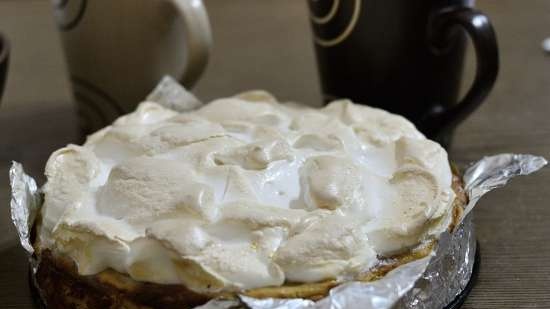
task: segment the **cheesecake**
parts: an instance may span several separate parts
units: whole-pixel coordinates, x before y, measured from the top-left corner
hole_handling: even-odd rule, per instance
[[[233,299],[239,295],[261,298],[294,298],[321,299],[334,287],[349,281],[372,281],[383,277],[392,269],[432,254],[440,234],[458,224],[467,200],[460,177],[451,167],[446,151],[437,143],[428,139],[403,117],[346,100],[335,101],[322,108],[279,102],[271,95],[262,91],[251,91],[232,97],[215,100],[193,111],[180,113],[154,102],[142,102],[134,112],[119,118],[111,125],[89,136],[83,145],[69,145],[52,153],[45,168],[44,202],[34,229],[34,249],[39,261],[35,279],[46,305],[53,308],[193,308],[214,299]]]

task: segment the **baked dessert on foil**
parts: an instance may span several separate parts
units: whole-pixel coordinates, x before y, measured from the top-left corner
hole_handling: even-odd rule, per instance
[[[195,111],[179,113],[152,102],[141,103],[136,111],[117,120],[110,126],[90,136],[83,146],[70,145],[53,153],[46,166],[47,182],[44,187],[44,202],[36,230],[35,250],[42,258],[37,274],[38,284],[43,288],[47,303],[55,307],[106,308],[114,306],[164,308],[192,308],[216,297],[233,297],[236,292],[253,297],[297,298],[320,299],[333,287],[348,280],[368,281],[377,279],[395,267],[428,255],[440,233],[456,224],[467,200],[458,177],[453,176],[445,150],[436,143],[427,139],[406,119],[381,110],[354,104],[345,100],[333,102],[322,109],[280,103],[264,92],[251,92],[235,97],[216,100]]]
[[[327,296],[332,289],[350,282],[378,282],[395,269],[402,269],[434,254],[440,235],[450,232],[461,222],[466,207],[471,208],[461,177],[451,167],[445,150],[436,143],[427,139],[405,118],[342,99],[319,109],[288,103],[282,104],[266,92],[254,91],[214,101],[193,111],[179,112],[152,101],[141,103],[135,112],[121,117],[111,125],[88,137],[84,146],[69,145],[53,153],[46,166],[47,183],[42,187],[43,201],[38,201],[36,185],[15,164],[10,173],[13,188],[12,214],[24,247],[30,253],[34,279],[44,303],[51,308],[192,308],[203,305],[214,299],[229,302],[240,299],[297,299],[311,303]],[[530,173],[547,163],[539,157],[533,168],[505,175]],[[518,164],[527,160],[522,157],[507,165]],[[38,212],[34,220],[33,209]]]

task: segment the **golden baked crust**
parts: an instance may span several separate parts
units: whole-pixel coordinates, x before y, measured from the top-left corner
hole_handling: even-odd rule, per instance
[[[134,280],[124,274],[111,270],[107,270],[92,276],[79,276],[74,261],[62,256],[55,256],[49,249],[38,253],[40,260],[36,275],[36,280],[44,300],[48,308],[62,309],[67,308],[92,309],[100,308],[151,309],[181,309],[192,308],[203,304],[214,297],[218,297],[230,299],[236,297],[232,293],[211,295],[197,293],[190,290],[183,285],[168,285],[140,282]],[[259,288],[243,291],[242,294],[257,298],[305,298],[315,300],[322,298],[328,294],[329,290],[339,284],[336,280],[329,280],[324,282],[299,284],[288,283],[283,286]],[[409,252],[391,257],[384,260],[378,265],[360,277],[360,281],[374,281],[384,276],[390,271],[399,266],[424,257],[431,253],[437,241],[433,241]],[[459,222],[468,199],[457,171],[453,167],[453,189],[456,195],[453,205],[453,219],[449,229],[453,229]]]

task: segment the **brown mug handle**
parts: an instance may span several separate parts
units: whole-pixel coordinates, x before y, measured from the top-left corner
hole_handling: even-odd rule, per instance
[[[477,61],[477,67],[473,84],[462,100],[458,104],[451,106],[434,106],[421,122],[420,129],[429,136],[437,136],[455,127],[480,106],[491,90],[496,80],[499,69],[499,61],[498,46],[495,32],[487,16],[475,9],[466,7],[448,7],[437,12],[433,17],[431,24],[430,41],[436,52],[444,49],[453,30],[459,27],[465,30],[471,38],[475,50]]]

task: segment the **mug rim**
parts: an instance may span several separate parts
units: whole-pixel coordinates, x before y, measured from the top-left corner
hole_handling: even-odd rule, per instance
[[[4,63],[7,59],[9,53],[10,45],[9,41],[4,34],[0,32],[0,63]]]

